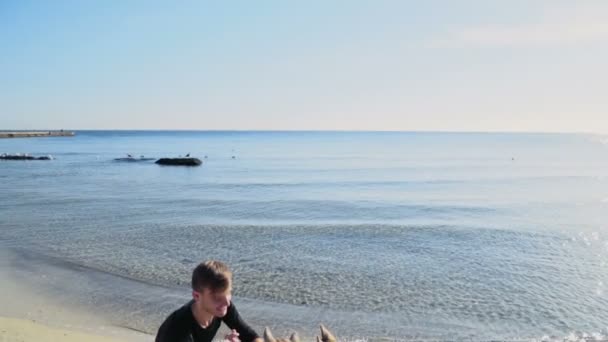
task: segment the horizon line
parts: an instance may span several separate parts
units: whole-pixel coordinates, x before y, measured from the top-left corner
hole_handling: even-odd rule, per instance
[[[325,132],[328,133],[436,133],[489,134],[493,133],[498,134],[571,134],[594,135],[608,135],[608,132],[603,133],[586,131],[527,131],[523,130],[519,131],[513,130],[489,130],[485,131],[477,130],[415,130],[386,130],[334,129],[186,129],[182,128],[174,129],[164,129],[154,128],[150,129],[112,128],[110,129],[0,129],[1,132],[41,131],[39,132],[52,131],[69,131],[76,132],[80,131],[93,132],[111,131],[154,132],[249,132],[286,133],[290,132],[297,133],[321,133]]]

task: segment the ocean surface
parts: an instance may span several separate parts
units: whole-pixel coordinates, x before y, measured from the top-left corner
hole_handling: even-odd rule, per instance
[[[117,324],[154,334],[163,317],[188,300],[191,271],[200,260],[217,259],[227,262],[234,270],[234,301],[242,315],[259,330],[268,324],[280,333],[296,330],[303,336],[314,334],[316,325],[322,322],[344,339],[522,340],[596,338],[608,335],[608,139],[601,136],[574,134],[360,132],[80,131],[73,138],[0,139],[0,153],[25,153],[54,156],[53,161],[0,161],[0,247],[14,274],[65,301],[98,309],[111,317]],[[201,167],[169,167],[147,162],[114,162],[127,154],[157,158],[189,154],[204,160]]]

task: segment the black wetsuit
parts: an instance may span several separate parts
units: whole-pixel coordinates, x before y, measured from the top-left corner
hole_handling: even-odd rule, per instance
[[[233,303],[231,303],[225,316],[221,318],[214,317],[211,323],[206,328],[202,328],[195,319],[191,309],[192,300],[167,317],[163,324],[160,327],[156,337],[155,342],[212,342],[220,326],[222,321],[230,328],[236,330],[239,334],[239,339],[243,342],[250,342],[259,337],[257,333],[243,321]]]

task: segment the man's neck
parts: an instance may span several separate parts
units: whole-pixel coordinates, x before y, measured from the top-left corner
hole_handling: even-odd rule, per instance
[[[213,314],[211,314],[199,307],[196,302],[193,302],[191,306],[191,310],[195,319],[199,325],[203,328],[207,328],[210,325],[214,318]]]

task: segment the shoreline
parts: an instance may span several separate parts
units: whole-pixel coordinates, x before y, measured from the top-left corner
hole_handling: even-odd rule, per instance
[[[131,341],[135,342],[152,341],[154,336],[126,327],[122,327],[90,307],[74,305],[63,298],[48,292],[45,283],[58,276],[51,273],[42,273],[32,274],[13,268],[13,256],[0,248],[1,259],[0,264],[0,308],[0,341],[12,342],[59,341],[75,342],[80,341],[105,342],[122,342]]]
[[[13,138],[21,138],[42,137],[71,137],[75,136],[75,132],[71,131],[64,131],[62,130],[58,131],[54,131],[51,130],[47,131],[0,131],[0,138],[4,138],[8,139]]]
[[[152,341],[160,324],[172,312],[190,299],[189,288],[177,286],[173,287],[152,284],[79,265],[29,250],[5,248],[0,245],[0,304],[0,317],[8,317],[27,321],[48,327],[100,336],[116,337],[120,341]],[[288,336],[296,330],[303,340],[313,340],[320,323],[324,324],[345,341],[363,340],[384,342],[385,338],[361,338],[347,334],[349,327],[343,323],[350,320],[362,321],[368,316],[364,312],[351,314],[324,308],[310,308],[278,303],[264,302],[259,300],[235,297],[240,313],[259,334],[268,325],[276,336]],[[216,336],[220,337],[229,333],[228,328],[223,324]],[[0,330],[4,330],[4,325],[0,325]]]
[[[85,333],[71,329],[58,328],[39,323],[35,320],[31,320],[8,317],[0,316],[0,340],[8,342],[60,341],[71,342],[83,341],[96,342],[124,342],[129,340],[117,337]]]
[[[189,292],[186,288],[160,286],[75,264],[31,251],[19,251],[0,245],[0,334],[0,341],[13,342],[55,341],[60,340],[69,342],[84,341],[104,342],[153,341],[156,330],[166,316],[189,300]],[[239,311],[258,333],[262,332],[264,326],[269,326],[276,336],[288,336],[296,330],[304,342],[313,339],[318,330],[318,324],[322,323],[332,330],[341,341],[363,341],[376,342],[422,340],[469,340],[458,330],[464,326],[456,322],[445,322],[431,326],[427,324],[428,320],[395,319],[394,314],[375,314],[373,334],[364,323],[370,321],[370,312],[347,312],[325,308],[312,308],[241,298],[235,298]],[[490,338],[496,333],[492,327],[488,327],[486,332],[490,336],[480,336],[477,340],[509,340],[532,341],[543,335],[523,335],[515,334],[509,338]],[[397,327],[406,322],[409,327],[407,333],[399,332]],[[221,337],[229,332],[223,324],[216,336]],[[552,336],[566,336],[571,332],[564,332]],[[359,322],[355,328],[348,322]],[[556,337],[548,340],[555,341],[563,339]],[[469,330],[469,335],[473,336],[474,330]]]

